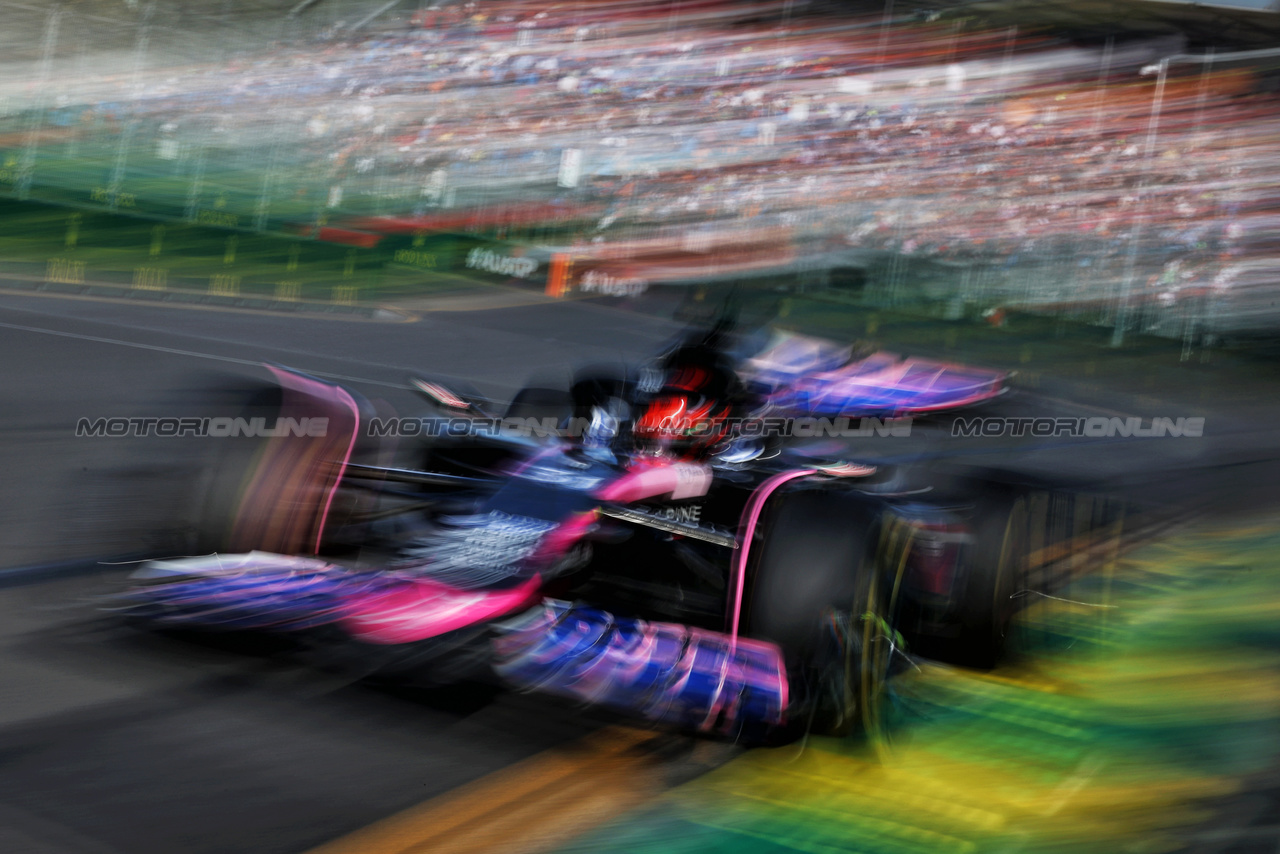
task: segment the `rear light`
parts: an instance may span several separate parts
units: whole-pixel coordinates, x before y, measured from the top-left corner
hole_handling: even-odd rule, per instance
[[[939,523],[915,522],[911,525],[914,530],[907,562],[904,581],[908,587],[918,593],[949,600],[956,588],[957,571],[962,547],[968,538],[967,528],[958,523]]]

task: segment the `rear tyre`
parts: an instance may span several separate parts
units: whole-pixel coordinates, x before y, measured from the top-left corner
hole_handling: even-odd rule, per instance
[[[991,668],[1017,649],[1011,635],[1013,619],[1028,591],[1028,561],[1031,535],[1027,500],[1019,495],[1008,494],[991,497],[978,504],[972,523],[973,542],[966,552],[964,590],[961,602],[961,630],[957,645],[958,663],[981,668]]]
[[[878,513],[875,506],[847,494],[814,490],[786,493],[774,499],[762,528],[763,534],[749,572],[749,597],[744,609],[746,632],[756,638],[774,642],[784,652],[792,698],[784,738],[807,734],[843,735],[876,718],[868,703],[880,702],[880,681],[888,677],[887,661],[864,673],[869,657],[863,654],[861,626],[887,619],[874,579],[873,546]]]

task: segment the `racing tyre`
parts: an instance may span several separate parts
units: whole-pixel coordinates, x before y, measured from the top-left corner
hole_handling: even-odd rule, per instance
[[[748,635],[776,643],[784,653],[792,695],[784,738],[806,734],[843,735],[860,726],[874,726],[889,661],[871,661],[872,650],[864,650],[864,625],[876,626],[866,637],[878,636],[887,616],[874,577],[874,548],[878,512],[876,506],[850,495],[818,490],[806,490],[782,494],[771,502],[748,574],[749,595],[743,613]]]
[[[231,436],[216,443],[216,457],[207,464],[197,488],[196,536],[192,546],[193,553],[225,552],[233,551],[233,530],[247,484],[266,444],[266,440],[241,436]],[[274,421],[280,410],[282,395],[280,387],[264,383],[258,386],[241,389],[225,388],[215,389],[211,397],[224,405],[232,401],[232,413],[248,422],[257,417]]]
[[[966,552],[964,590],[961,601],[961,627],[956,649],[957,663],[980,668],[992,668],[1008,653],[1017,651],[1011,635],[1014,617],[1028,589],[1028,559],[1030,548],[1030,528],[1026,498],[1017,495],[1008,494],[995,496],[978,503],[972,523],[973,541]]]
[[[204,485],[199,543],[203,550],[227,552],[267,551],[285,554],[313,554],[328,550],[334,545],[331,533],[360,508],[360,500],[339,491],[342,471],[358,450],[358,426],[368,411],[366,402],[343,389],[303,375],[272,368],[279,384],[263,387],[249,394],[237,422],[248,428],[270,430],[268,436],[247,437],[232,433]],[[300,426],[314,419],[323,419],[314,435]]]

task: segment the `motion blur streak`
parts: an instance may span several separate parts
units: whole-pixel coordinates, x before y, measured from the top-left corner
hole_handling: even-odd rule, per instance
[[[438,854],[480,854],[484,852],[528,852],[548,849],[644,801],[657,791],[656,763],[644,750],[663,737],[652,733],[624,727],[609,727],[568,746],[556,748],[313,850],[308,854],[410,854],[417,851]]]
[[[572,294],[634,296],[651,287],[781,276],[861,294],[885,306],[948,302],[1001,321],[1008,309],[1055,313],[1195,342],[1268,335],[1275,327],[1275,95],[1268,62],[1249,51],[1193,52],[1183,37],[1122,37],[1115,43],[937,17],[867,4],[760,2],[533,4],[518,2],[455,3],[420,11],[354,2],[318,4],[320,14],[285,15],[286,3],[222,4],[222,17],[258,17],[258,25],[216,34],[174,8],[160,16],[202,30],[195,40],[132,4],[108,36],[78,9],[14,9],[15,48],[40,49],[42,61],[14,65],[0,82],[0,217],[21,221],[23,238],[4,245],[12,269],[45,284],[80,288],[125,278],[139,292],[185,291],[224,304],[245,296],[274,301],[325,300],[351,307],[373,296],[439,289],[449,277],[497,276]],[[134,38],[131,75],[92,48]],[[177,245],[201,246],[202,264],[173,263]],[[30,203],[84,206],[70,232],[63,212]],[[109,251],[91,236],[105,225],[115,236]],[[142,217],[166,221],[168,231],[154,232]]]
[[[914,726],[902,743],[888,745],[883,763],[854,742],[812,738],[807,746],[754,751],[673,793],[639,817],[566,847],[562,851],[694,852],[857,851],[863,852],[1090,851],[1227,850],[1228,844],[1274,830],[1240,827],[1250,821],[1266,822],[1267,806],[1245,792],[1280,759],[1280,607],[1273,594],[1280,577],[1280,536],[1267,527],[1201,527],[1141,548],[1118,563],[1114,577],[1082,580],[1059,600],[1045,600],[1025,621],[1054,650],[1030,664],[985,674],[929,665],[898,681],[898,712]]]

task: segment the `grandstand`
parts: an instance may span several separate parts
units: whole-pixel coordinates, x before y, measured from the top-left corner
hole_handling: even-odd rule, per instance
[[[47,7],[0,0],[11,20],[0,100],[0,197],[190,228],[220,246],[222,232],[348,247],[346,298],[372,298],[392,280],[348,271],[398,269],[407,276],[466,271],[471,249],[537,260],[537,286],[559,268],[557,290],[607,285],[624,294],[655,286],[755,280],[775,286],[830,287],[839,298],[956,318],[1012,309],[1058,313],[1117,328],[1202,339],[1266,332],[1280,323],[1268,296],[1280,266],[1274,235],[1278,138],[1276,12],[1148,2],[1097,5],[1006,2],[797,3],[792,0],[568,3],[496,2],[439,4],[337,0],[202,3],[90,0]]]

